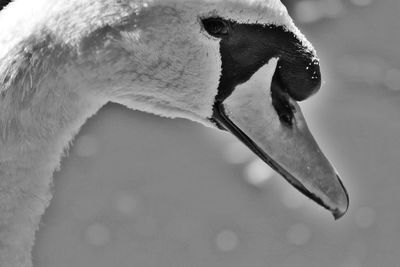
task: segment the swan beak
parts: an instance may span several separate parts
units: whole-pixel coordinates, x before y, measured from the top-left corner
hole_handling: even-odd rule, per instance
[[[299,106],[289,95],[279,90],[279,82],[274,78],[278,59],[272,59],[261,68],[245,83],[237,86],[231,95],[221,102],[215,102],[213,120],[220,126],[233,134],[265,162],[281,175],[291,184],[305,195],[330,211],[336,220],[340,218],[347,212],[349,202],[348,195],[336,171],[321,151],[309,130]]]

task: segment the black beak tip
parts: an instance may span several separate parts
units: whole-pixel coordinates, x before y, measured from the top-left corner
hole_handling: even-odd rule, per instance
[[[339,209],[339,208],[334,210],[333,212],[332,210],[332,214],[335,220],[339,220],[341,218],[346,214],[348,207],[348,206],[344,209]]]
[[[346,212],[347,212],[347,208],[342,210],[340,209],[336,209],[332,211],[332,214],[335,220],[337,220],[343,217]]]
[[[340,206],[335,209],[331,211],[333,216],[335,220],[337,220],[343,217],[346,213],[349,207],[349,197],[346,189],[342,183],[339,176],[337,175],[338,180],[344,192],[344,199],[342,202],[341,206]]]

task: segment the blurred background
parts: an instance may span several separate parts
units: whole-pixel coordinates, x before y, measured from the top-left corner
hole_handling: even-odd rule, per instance
[[[85,125],[55,176],[54,198],[43,220],[34,250],[34,266],[49,267],[126,267],[166,267],[243,266],[352,267],[399,266],[400,258],[400,88],[400,1],[394,0],[284,0],[296,23],[315,46],[321,59],[324,83],[319,93],[301,105],[311,129],[323,150],[339,171],[350,196],[350,210],[341,220],[335,222],[329,213],[301,195],[280,177],[258,160],[231,136],[185,120],[169,120],[138,112],[134,112],[117,105],[108,105]]]

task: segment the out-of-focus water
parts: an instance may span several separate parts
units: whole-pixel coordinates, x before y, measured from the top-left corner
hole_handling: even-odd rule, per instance
[[[294,0],[286,2],[295,20],[316,47],[323,67],[324,85],[319,93],[301,105],[313,133],[327,155],[338,169],[349,192],[351,202],[348,214],[336,223],[330,214],[298,193],[227,134],[217,132],[184,120],[170,120],[128,110],[116,105],[107,106],[83,128],[69,154],[63,161],[62,170],[55,175],[55,196],[41,226],[34,251],[35,266],[48,267],[78,266],[115,267],[133,266],[138,267],[241,266],[352,267],[399,266],[400,256],[400,80],[400,2],[396,0]]]

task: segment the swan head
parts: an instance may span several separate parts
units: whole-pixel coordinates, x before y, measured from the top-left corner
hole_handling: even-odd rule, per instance
[[[157,0],[151,1],[126,1],[131,9],[125,17],[92,33],[81,42],[81,52],[91,54],[92,61],[84,62],[92,69],[107,68],[101,75],[110,74],[97,78],[99,91],[114,101],[132,108],[165,116],[186,118],[231,132],[288,181],[303,193],[332,212],[335,218],[340,218],[348,209],[348,196],[336,171],[322,153],[309,131],[300,109],[296,102],[306,99],[319,89],[321,82],[319,62],[314,49],[294,25],[285,8],[278,0],[203,0],[199,1]]]
[[[314,49],[296,27],[279,0],[107,0],[33,1],[21,0],[12,4],[30,6],[20,10],[34,10],[43,15],[30,25],[46,25],[43,34],[54,40],[62,40],[62,47],[74,48],[74,65],[65,68],[71,77],[80,81],[83,86],[90,88],[90,94],[105,100],[122,104],[130,108],[169,117],[178,117],[190,119],[211,127],[216,127],[232,133],[289,182],[307,196],[332,212],[335,218],[340,218],[348,209],[348,196],[335,170],[322,153],[308,129],[300,109],[296,102],[310,97],[320,88],[321,80],[319,62]],[[0,21],[7,22],[7,7]],[[19,32],[19,36],[24,36],[25,32]]]

